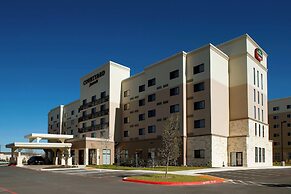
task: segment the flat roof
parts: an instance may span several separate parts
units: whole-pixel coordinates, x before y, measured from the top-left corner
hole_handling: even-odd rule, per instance
[[[72,146],[72,144],[70,143],[36,143],[20,142],[13,142],[15,143],[8,144],[7,143],[6,148],[22,148],[26,149],[28,148],[32,149],[36,149],[53,148],[67,148]]]

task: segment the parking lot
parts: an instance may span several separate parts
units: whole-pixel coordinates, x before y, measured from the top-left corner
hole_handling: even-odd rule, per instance
[[[289,194],[291,193],[290,182],[291,184],[291,169],[243,170],[222,172],[210,173],[205,173],[207,174],[222,177],[229,179],[226,183],[209,185],[191,186],[167,186],[140,184],[124,182],[122,181],[122,177],[131,175],[140,174],[139,172],[129,171],[88,170],[84,169],[64,170],[47,172],[15,167],[0,167],[0,193],[20,194],[43,193],[41,194],[62,193],[68,193],[72,194],[83,193],[102,193],[123,194],[134,193],[143,194],[147,193],[172,194],[181,193],[185,194],[192,193],[205,193],[209,194],[216,193],[223,193],[228,194],[234,192],[237,194],[247,193],[266,194],[272,193]],[[256,184],[251,184],[252,182]]]

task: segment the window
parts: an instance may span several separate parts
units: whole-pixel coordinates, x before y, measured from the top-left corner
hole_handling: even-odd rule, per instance
[[[95,114],[96,112],[96,107],[95,107],[91,109],[91,114]]]
[[[100,124],[103,125],[105,124],[105,118],[100,118]]]
[[[91,138],[96,138],[96,133],[91,133]]]
[[[259,71],[257,71],[257,85],[259,88]]]
[[[194,110],[198,110],[206,108],[205,107],[205,101],[203,100],[204,101],[200,101],[194,102]]]
[[[151,110],[149,110],[148,113],[148,118],[153,117],[157,114],[156,113],[155,109]]]
[[[86,128],[86,123],[83,123],[82,126],[84,128]]]
[[[291,123],[287,123],[287,127],[291,127]]]
[[[264,101],[263,94],[261,94],[261,103],[263,107],[264,105]]]
[[[275,133],[274,132],[273,137],[279,137],[280,136],[279,133]]]
[[[254,88],[254,102],[256,102],[256,90]]]
[[[287,109],[291,109],[291,105],[287,105],[287,107],[286,105]]]
[[[263,89],[263,74],[261,74],[261,89]]]
[[[275,146],[279,146],[281,144],[278,142],[273,142],[274,147]]]
[[[86,115],[86,111],[83,111],[82,116],[85,117]]]
[[[288,160],[291,160],[291,152],[288,152]]]
[[[257,92],[258,96],[258,104],[260,104],[260,95],[259,91]]]
[[[193,89],[194,87],[194,92],[197,92],[205,90],[204,89],[204,82],[199,82],[201,83],[194,84]]]
[[[148,87],[154,86],[156,84],[156,80],[157,79],[153,78],[149,80],[148,81]]]
[[[57,114],[57,119],[59,119],[59,114]]]
[[[129,103],[125,104],[124,105],[124,110],[128,110],[130,105],[129,104]]]
[[[129,123],[129,117],[125,117],[124,120],[124,122],[125,124]]]
[[[100,111],[105,111],[106,109],[106,108],[105,104],[104,104],[100,106]]]
[[[140,85],[139,88],[139,92],[141,92],[145,91],[145,85]]]
[[[198,120],[194,120],[194,128],[204,128],[205,126],[205,119],[202,119]]]
[[[96,120],[92,120],[94,121],[91,121],[91,126],[95,126],[96,124]]]
[[[129,137],[129,132],[128,131],[124,131],[124,137]]]
[[[93,102],[96,101],[96,95],[95,95],[91,97],[91,101]]]
[[[254,81],[254,85],[256,85],[256,72],[254,67],[253,69],[253,73]]]
[[[83,101],[83,105],[86,105],[87,101],[87,99],[84,99]]]
[[[139,131],[139,135],[145,135],[145,129],[144,128],[140,128]]]
[[[139,121],[141,121],[145,120],[145,114],[139,114]]]
[[[275,115],[276,116],[273,116],[274,121],[275,120],[279,119],[279,116]]]
[[[51,121],[53,121],[53,117],[51,117]]]
[[[262,115],[261,113],[262,121],[263,123],[264,121],[264,111],[262,109],[261,111]]]
[[[179,112],[179,104],[174,104],[176,105],[171,105],[170,108],[170,113],[175,113]]]
[[[155,101],[156,97],[155,94],[150,94],[152,95],[148,95],[148,102],[150,102]]]
[[[103,98],[107,97],[106,96],[106,92],[104,91],[100,93],[100,97]]]
[[[287,114],[287,118],[291,118],[291,114]]]
[[[71,113],[71,115],[74,115],[74,110],[72,110]]]
[[[156,126],[154,125],[150,125],[152,126],[148,126],[148,133],[155,133],[156,131]]]
[[[193,69],[193,74],[196,74],[204,72],[204,64],[199,64],[201,65],[194,66]]]
[[[129,90],[125,90],[127,91],[124,91],[124,97],[128,97],[129,95]]]
[[[179,77],[179,70],[175,70],[175,71],[170,72],[170,80],[174,79]]]
[[[259,149],[259,162],[262,162],[261,158],[262,160],[262,151],[260,147]]]
[[[275,124],[274,123],[273,128],[279,128],[279,124]]]
[[[180,95],[179,94],[179,87],[174,87],[176,88],[171,88],[170,91],[170,96]]]
[[[257,123],[255,123],[255,136],[257,136]]]
[[[139,99],[139,106],[144,106],[145,104],[145,99],[141,99],[140,101]]]
[[[260,138],[261,134],[261,125],[259,123],[258,125],[259,129],[258,127],[259,136]]]
[[[291,145],[291,141],[288,141],[288,146],[290,146]]]
[[[205,150],[203,149],[199,149],[201,150],[194,150],[194,158],[205,158]]]
[[[262,148],[262,162],[265,162],[265,148]]]
[[[257,164],[258,160],[258,147],[255,147],[255,161]]]
[[[258,108],[258,120],[260,120],[260,108]]]
[[[279,107],[273,107],[273,111],[278,111],[279,109]]]
[[[254,119],[256,119],[256,106],[254,106]]]
[[[262,127],[262,136],[264,137],[265,136],[264,125]]]

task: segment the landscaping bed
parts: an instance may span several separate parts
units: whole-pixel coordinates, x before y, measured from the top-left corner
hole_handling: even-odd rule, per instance
[[[130,167],[126,166],[108,165],[88,165],[87,167],[95,168],[100,169],[104,169],[121,170],[142,170],[159,171],[165,171],[166,167],[162,166],[154,167]],[[175,171],[190,170],[203,169],[208,167],[195,167],[177,166],[169,166],[168,172],[169,171]]]
[[[224,179],[216,177],[204,175],[191,176],[181,175],[168,174],[167,179],[164,174],[152,174],[150,175],[135,176],[127,177],[123,178],[123,181],[139,183],[150,184],[169,185],[200,185],[209,184],[220,183],[224,182]]]

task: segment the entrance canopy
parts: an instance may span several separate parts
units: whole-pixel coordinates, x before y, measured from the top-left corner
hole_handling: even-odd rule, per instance
[[[63,161],[62,162],[62,164],[66,163],[67,164],[72,162],[67,160],[69,159],[70,161],[70,150],[72,146],[72,143],[65,143],[65,140],[72,139],[73,135],[52,134],[43,134],[31,133],[33,134],[26,135],[25,138],[26,138],[30,141],[28,142],[16,142],[9,144],[6,145],[6,148],[10,148],[11,150],[11,160],[13,160],[13,155],[14,151],[18,150],[17,165],[21,166],[22,165],[21,152],[22,149],[42,149],[46,150],[51,149],[54,153],[54,159],[56,164],[58,159],[57,153],[57,150],[60,150],[61,152],[60,156],[61,160],[65,159],[66,158],[67,161]],[[43,139],[51,141],[49,142],[39,142]],[[68,156],[66,157],[65,158],[64,152],[68,153]]]

